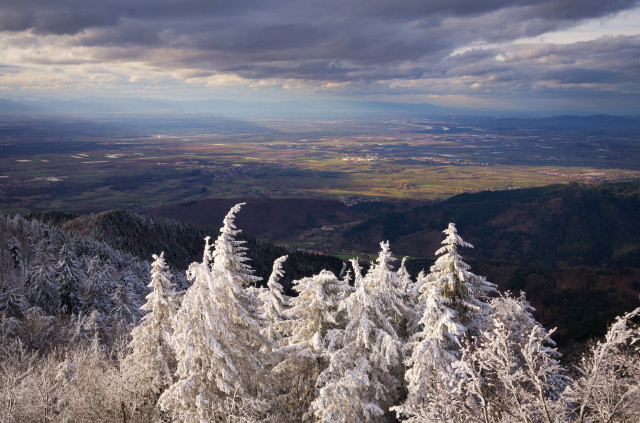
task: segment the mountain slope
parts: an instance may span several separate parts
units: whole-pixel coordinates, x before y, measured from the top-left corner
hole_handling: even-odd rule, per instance
[[[441,232],[449,222],[454,222],[469,241],[479,247],[467,253],[476,260],[506,262],[515,265],[537,265],[640,266],[640,183],[615,183],[596,186],[576,184],[547,186],[538,188],[459,195],[441,203],[416,208],[406,213],[391,213],[356,225],[343,233],[336,242],[338,248],[368,248],[380,239],[390,240],[396,253],[416,256],[432,257],[440,242]]]
[[[177,221],[172,219],[148,215],[141,215],[122,210],[116,210],[96,214],[80,216],[55,213],[37,213],[32,216],[49,223],[59,225],[64,231],[74,231],[111,246],[115,249],[128,253],[148,262],[152,255],[164,251],[167,263],[179,272],[186,270],[191,262],[202,260],[205,236],[217,237],[219,228],[211,226],[202,226]],[[281,247],[241,235],[239,239],[246,241],[247,255],[256,274],[262,278],[264,284],[268,280],[273,262],[282,255],[289,255],[284,267],[285,273],[282,284],[288,289],[292,280],[317,273],[324,269],[338,273],[342,267],[342,261],[334,257],[307,253],[299,251],[291,252]]]

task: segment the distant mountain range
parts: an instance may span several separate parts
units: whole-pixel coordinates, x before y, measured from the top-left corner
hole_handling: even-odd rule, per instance
[[[421,104],[366,101],[317,100],[311,101],[278,101],[266,102],[223,100],[208,100],[186,101],[142,98],[126,98],[118,99],[100,98],[56,99],[36,98],[23,100],[0,98],[0,113],[74,115],[152,114],[164,114],[168,113],[185,114],[196,113],[238,118],[277,117],[304,117],[308,118],[327,117],[340,117],[376,115],[396,115],[423,116],[429,114],[451,113],[451,109],[445,109],[426,103]]]

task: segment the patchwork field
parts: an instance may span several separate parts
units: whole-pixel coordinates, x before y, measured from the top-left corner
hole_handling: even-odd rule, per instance
[[[576,181],[628,180],[640,177],[640,148],[634,129],[638,119],[629,121],[622,132],[616,122],[603,121],[596,128],[587,120],[558,127],[537,127],[537,121],[471,119],[447,121],[369,119],[330,121],[284,121],[268,120],[249,122],[198,117],[178,118],[146,118],[112,120],[44,120],[14,119],[0,124],[0,210],[9,212],[27,210],[95,211],[116,208],[138,209],[205,198],[298,197],[337,198],[348,204],[366,199],[408,199],[425,200],[444,199],[459,193],[486,190],[502,190]]]

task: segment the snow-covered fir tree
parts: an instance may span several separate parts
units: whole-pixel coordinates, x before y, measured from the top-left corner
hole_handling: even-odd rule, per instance
[[[73,251],[66,242],[61,249],[59,254],[59,258],[56,266],[55,277],[59,285],[60,309],[63,313],[70,314],[76,314],[80,311],[81,305],[79,297],[79,290],[83,283],[84,276],[81,271]]]
[[[121,278],[120,282],[111,295],[111,308],[109,311],[109,317],[112,322],[121,324],[125,326],[136,321],[140,315],[140,305],[128,279]]]
[[[260,349],[267,341],[260,333],[260,325],[255,318],[257,307],[256,300],[247,294],[245,286],[260,279],[252,275],[252,270],[246,262],[245,249],[234,237],[239,232],[234,225],[235,213],[239,211],[241,205],[235,205],[227,215],[212,254],[213,262],[210,267],[206,255],[203,263],[193,263],[188,271],[193,283],[187,291],[174,321],[173,345],[175,350],[177,362],[176,382],[165,391],[160,398],[159,403],[162,409],[172,414],[175,420],[187,422],[198,421],[215,421],[224,418],[230,398],[253,400],[257,401],[263,388],[264,374],[263,358]]]
[[[496,285],[487,281],[484,277],[475,275],[469,271],[470,266],[464,262],[458,252],[459,247],[474,248],[471,244],[463,240],[458,234],[454,223],[450,223],[447,229],[443,231],[447,236],[442,242],[443,247],[436,251],[436,255],[440,255],[432,267],[427,278],[429,283],[436,283],[440,288],[442,297],[450,299],[450,307],[456,311],[462,323],[472,328],[476,326],[482,327],[482,322],[478,321],[482,316],[481,310],[487,307],[486,299],[488,295],[497,292]]]
[[[45,238],[39,243],[34,264],[29,273],[25,284],[27,288],[30,301],[33,305],[38,307],[48,314],[54,314],[59,306],[59,288],[56,282],[54,271],[55,259],[49,239]]]
[[[372,264],[371,268],[364,278],[364,282],[370,295],[376,296],[381,303],[382,310],[381,311],[392,323],[397,334],[404,340],[407,333],[407,325],[416,318],[415,312],[410,308],[406,297],[405,284],[398,273],[393,271],[392,264],[396,259],[392,255],[388,241],[380,243],[381,249],[376,260]]]
[[[400,268],[398,269],[397,274],[400,280],[400,290],[405,306],[413,312],[415,317],[416,305],[420,294],[418,291],[418,287],[413,281],[406,267],[407,257],[403,257]]]
[[[283,313],[287,305],[288,299],[283,292],[283,288],[279,281],[284,275],[283,265],[288,256],[281,256],[274,262],[272,271],[266,287],[261,290],[258,296],[260,302],[259,315],[263,321],[265,326],[262,332],[269,340],[275,341],[281,336],[282,332],[281,323],[283,319]]]
[[[151,268],[151,281],[148,286],[152,291],[146,296],[147,302],[140,308],[148,313],[142,318],[141,323],[132,330],[129,347],[131,352],[127,355],[123,362],[124,372],[127,376],[131,391],[137,394],[136,400],[150,402],[154,404],[162,392],[173,383],[173,375],[176,369],[175,355],[171,342],[173,332],[172,321],[179,307],[179,301],[174,290],[174,285],[171,280],[172,276],[165,261],[164,252],[159,255],[153,255],[154,261]]]
[[[453,363],[459,359],[461,345],[470,327],[475,334],[483,327],[488,306],[485,300],[487,295],[496,291],[494,284],[487,282],[485,278],[474,275],[458,253],[458,247],[474,247],[458,236],[455,224],[451,223],[443,232],[447,235],[436,255],[441,255],[432,266],[428,275],[421,273],[415,285],[420,295],[416,307],[420,315],[416,331],[405,347],[407,370],[405,376],[408,389],[407,400],[400,406],[394,408],[399,415],[412,416],[427,407],[427,414],[433,418],[440,412],[429,407],[438,405],[436,398],[441,390],[446,389],[455,382],[456,374],[452,367]]]
[[[317,376],[328,366],[325,357],[327,343],[325,339],[329,330],[343,326],[344,321],[338,312],[339,302],[348,296],[352,290],[347,281],[338,279],[331,271],[323,270],[317,275],[294,281],[294,290],[298,295],[289,299],[290,307],[283,312],[285,319],[281,325],[286,337],[280,341],[280,348],[276,353],[276,358],[281,360],[273,370],[276,386],[280,393],[275,400],[278,406],[276,414],[280,414],[291,421],[308,420],[312,418],[314,412],[309,412],[309,406],[315,395]]]
[[[83,309],[86,313],[90,313],[95,309],[104,316],[108,316],[111,306],[111,287],[110,274],[108,274],[105,265],[97,254],[90,261],[85,282],[84,292],[82,296]]]
[[[241,231],[237,229],[234,223],[235,215],[245,203],[239,203],[233,207],[225,217],[223,221],[223,226],[220,230],[220,234],[214,244],[214,249],[211,255],[213,262],[211,265],[212,270],[216,270],[222,273],[234,283],[240,287],[246,287],[254,285],[262,279],[260,277],[253,275],[253,269],[246,263],[249,259],[246,255],[245,241],[236,240],[235,238]],[[247,295],[241,295],[242,298]]]
[[[9,246],[9,251],[11,262],[12,268],[21,274],[25,267],[24,264],[22,249],[19,242],[14,235],[9,240],[8,248]]]
[[[452,365],[459,357],[460,342],[465,334],[465,327],[461,324],[457,311],[450,307],[451,300],[442,296],[442,286],[426,277],[421,273],[416,283],[420,290],[419,304],[422,310],[422,316],[418,323],[418,331],[411,338],[404,348],[408,355],[406,361],[407,369],[405,375],[408,391],[407,399],[402,406],[394,408],[399,415],[414,416],[430,404],[442,389],[448,389],[447,385],[453,382],[455,375]]]
[[[17,318],[22,317],[23,313],[28,307],[27,301],[17,288],[13,288],[0,281],[0,314],[3,314],[9,317]]]
[[[382,251],[376,265],[358,285],[355,291],[340,303],[339,310],[346,312],[347,322],[344,328],[330,330],[326,335],[328,367],[319,375],[317,385],[319,390],[310,407],[319,422],[386,421],[390,416],[389,408],[396,403],[404,394],[404,367],[402,361],[402,339],[395,330],[399,313],[390,306],[402,303],[400,296],[390,299],[389,296],[396,296],[395,284],[387,278],[388,248],[388,244],[383,243]]]

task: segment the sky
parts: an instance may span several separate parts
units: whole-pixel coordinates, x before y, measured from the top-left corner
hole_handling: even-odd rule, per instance
[[[172,101],[223,100],[265,102],[365,101],[433,104],[443,108],[574,113],[640,114],[640,1],[629,0],[247,0],[0,0],[0,98],[16,100],[97,98],[106,100],[151,98]]]

